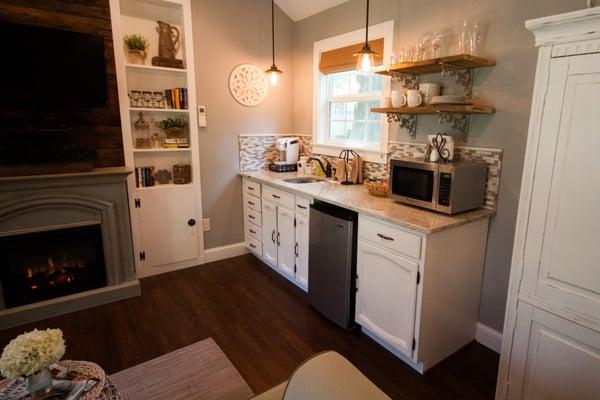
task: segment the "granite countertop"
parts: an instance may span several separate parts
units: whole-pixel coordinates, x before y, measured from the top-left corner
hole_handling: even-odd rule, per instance
[[[427,234],[441,231],[476,220],[488,218],[494,214],[493,210],[482,208],[455,215],[448,215],[397,203],[388,198],[372,196],[363,185],[342,185],[335,181],[327,180],[323,182],[296,184],[283,181],[284,179],[302,176],[296,172],[279,173],[266,170],[241,172],[240,175],[256,181],[280,188],[292,193],[328,202],[357,212],[366,215],[381,219]]]

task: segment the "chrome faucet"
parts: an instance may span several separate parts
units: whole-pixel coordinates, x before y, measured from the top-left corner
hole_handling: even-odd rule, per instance
[[[332,169],[331,164],[326,158],[325,161],[328,164],[324,167],[323,163],[320,158],[312,157],[312,156],[307,159],[307,162],[314,160],[318,162],[325,175],[328,179],[332,177]]]

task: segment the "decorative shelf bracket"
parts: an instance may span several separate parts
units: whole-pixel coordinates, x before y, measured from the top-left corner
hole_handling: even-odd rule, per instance
[[[454,113],[448,113],[440,112],[439,115],[439,122],[441,123],[445,122],[451,124],[454,130],[461,134],[461,136],[459,139],[465,140],[468,134],[469,127],[470,123],[470,114]]]
[[[398,82],[403,87],[407,89],[418,89],[418,77],[410,74],[398,72],[391,72],[392,82]]]
[[[472,98],[472,87],[473,83],[472,74],[472,69],[468,68],[461,68],[447,63],[441,62],[440,65],[442,69],[442,76],[448,76],[453,77],[458,85],[462,87],[464,94],[466,98]]]
[[[389,123],[395,122],[399,123],[399,127],[402,128],[407,129],[409,134],[413,139],[416,138],[416,123],[417,119],[415,114],[411,114],[393,113],[389,112],[385,115],[387,115],[387,119]]]

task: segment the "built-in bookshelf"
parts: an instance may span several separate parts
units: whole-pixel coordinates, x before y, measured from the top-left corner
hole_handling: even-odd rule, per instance
[[[197,114],[189,111],[197,108],[193,55],[191,9],[190,0],[110,0],[124,149],[126,165],[136,172],[131,174],[128,181],[131,220],[138,275],[142,276],[203,263],[203,233],[196,221],[201,221],[202,217]],[[157,20],[170,25],[179,32],[179,43],[175,58],[183,60],[183,69],[152,65],[152,58],[158,56],[159,40]],[[132,63],[122,38],[129,34],[140,34],[150,41],[145,64]],[[175,136],[160,127],[160,122],[168,118],[173,119],[183,118],[186,122],[184,132]],[[150,107],[131,101],[133,91],[141,93],[150,92],[155,100],[159,94],[163,94],[163,103],[157,102]],[[180,166],[189,166],[191,170],[189,182],[175,183],[174,176],[175,165],[180,172]],[[178,96],[185,92],[185,98],[177,97],[177,103],[167,100],[167,90],[179,90]],[[147,173],[153,171],[152,179],[146,179],[143,186],[136,177],[142,169]],[[147,131],[137,129],[140,116],[148,125]],[[160,184],[157,174],[162,172],[161,181],[167,183]],[[164,177],[170,174],[172,178],[166,181]]]

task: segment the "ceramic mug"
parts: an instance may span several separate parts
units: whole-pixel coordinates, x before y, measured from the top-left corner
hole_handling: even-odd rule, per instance
[[[397,108],[406,106],[407,98],[400,90],[393,90],[391,93],[391,99],[392,107]]]
[[[385,98],[384,96],[381,102],[381,107],[384,108],[391,108],[392,106],[392,101],[390,96],[386,96]]]
[[[412,108],[417,107],[421,105],[423,101],[423,98],[419,90],[408,90],[406,95],[407,103],[408,107]]]
[[[439,84],[435,83],[423,83],[419,84],[419,91],[421,92],[423,99],[423,103],[425,104],[429,104],[434,96],[439,96],[440,94],[441,88]]]

